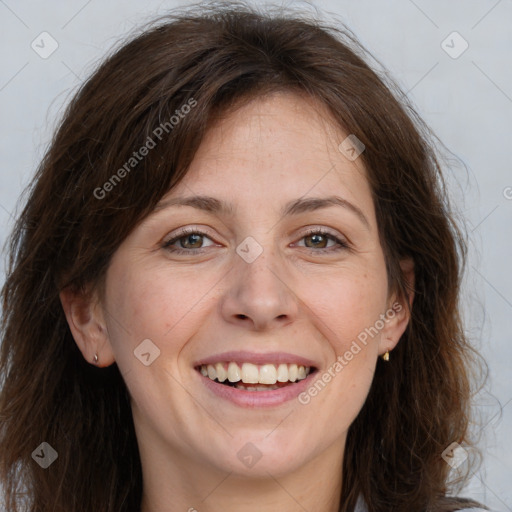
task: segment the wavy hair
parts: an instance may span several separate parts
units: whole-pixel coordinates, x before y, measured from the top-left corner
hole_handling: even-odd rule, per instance
[[[348,432],[344,461],[340,512],[352,512],[360,494],[371,512],[449,511],[478,504],[461,498],[448,497],[454,485],[464,481],[466,474],[453,481],[442,451],[453,442],[472,446],[468,429],[474,372],[479,356],[466,337],[460,314],[460,286],[466,255],[466,240],[450,206],[433,135],[398,86],[382,71],[374,70],[367,61],[369,54],[344,24],[333,26],[316,17],[293,11],[260,10],[240,2],[194,6],[160,18],[113,51],[81,86],[68,105],[32,183],[10,239],[7,278],[2,291],[2,341],[0,357],[0,482],[5,496],[4,511],[19,512],[24,504],[30,512],[131,512],[141,510],[142,472],[127,389],[117,365],[97,369],[84,360],[72,337],[58,295],[66,286],[80,292],[101,284],[113,254],[134,227],[154,208],[159,199],[183,178],[208,128],[220,114],[272,91],[289,91],[305,94],[325,105],[343,131],[356,135],[366,147],[362,157],[372,192],[390,287],[402,295],[408,292],[398,261],[409,256],[415,264],[415,297],[410,321],[388,364],[379,360],[367,400]],[[190,101],[198,102],[122,180],[112,182],[113,171],[120,169],[160,126]],[[59,453],[56,462],[46,471],[33,461],[31,454],[45,440]],[[110,182],[109,194],[98,193]]]

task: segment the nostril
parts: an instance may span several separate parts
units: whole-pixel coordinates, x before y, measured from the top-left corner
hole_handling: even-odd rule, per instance
[[[247,316],[243,314],[240,314],[236,315],[237,317],[238,318],[244,319],[248,317]]]

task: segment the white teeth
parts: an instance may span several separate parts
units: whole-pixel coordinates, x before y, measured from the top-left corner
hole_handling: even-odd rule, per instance
[[[207,365],[207,370],[208,376],[211,380],[215,380],[217,376],[215,368],[211,365]]]
[[[280,382],[288,382],[288,366],[285,364],[280,364],[277,369],[277,381]]]
[[[277,389],[276,382],[282,383],[299,381],[305,379],[309,374],[312,368],[294,364],[265,364],[260,366],[249,363],[242,363],[241,366],[235,362],[219,362],[214,365],[210,364],[201,366],[200,371],[203,376],[208,377],[212,380],[223,382],[227,380],[231,383],[240,383],[236,386],[240,389],[253,390],[262,390]],[[266,386],[243,386],[243,384],[263,384]]]
[[[276,385],[270,386],[247,386],[247,387],[241,384],[237,384],[236,387],[238,389],[248,391],[269,391],[274,390],[279,388],[280,387]]]
[[[267,364],[260,367],[259,372],[259,383],[264,384],[275,384],[277,379],[277,371],[274,365],[270,364]]]
[[[242,382],[247,383],[251,383],[255,384],[259,383],[259,371],[257,366],[253,364],[249,363],[243,363],[241,371],[241,378]]]
[[[227,377],[230,383],[231,382],[237,382],[242,379],[241,378],[241,374],[240,369],[236,363],[232,362],[230,362],[228,366]]]
[[[217,378],[219,381],[220,382],[224,382],[227,378],[227,372],[224,368],[223,364],[222,363],[218,363],[215,365],[216,375],[217,373]]]

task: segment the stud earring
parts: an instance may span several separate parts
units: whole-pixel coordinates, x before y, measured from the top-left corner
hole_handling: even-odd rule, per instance
[[[385,351],[387,352],[385,353],[381,356],[384,361],[389,361],[389,351]]]
[[[99,359],[97,354],[95,354],[94,357],[94,364],[97,364]]]

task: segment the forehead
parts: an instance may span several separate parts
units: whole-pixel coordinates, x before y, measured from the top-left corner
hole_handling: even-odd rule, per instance
[[[362,159],[351,160],[338,148],[349,134],[342,130],[324,105],[310,98],[290,92],[279,92],[258,97],[238,108],[223,112],[209,128],[184,178],[165,198],[196,194],[217,195],[230,202],[251,201],[257,198],[281,203],[301,197],[338,194],[371,209],[371,195]]]

